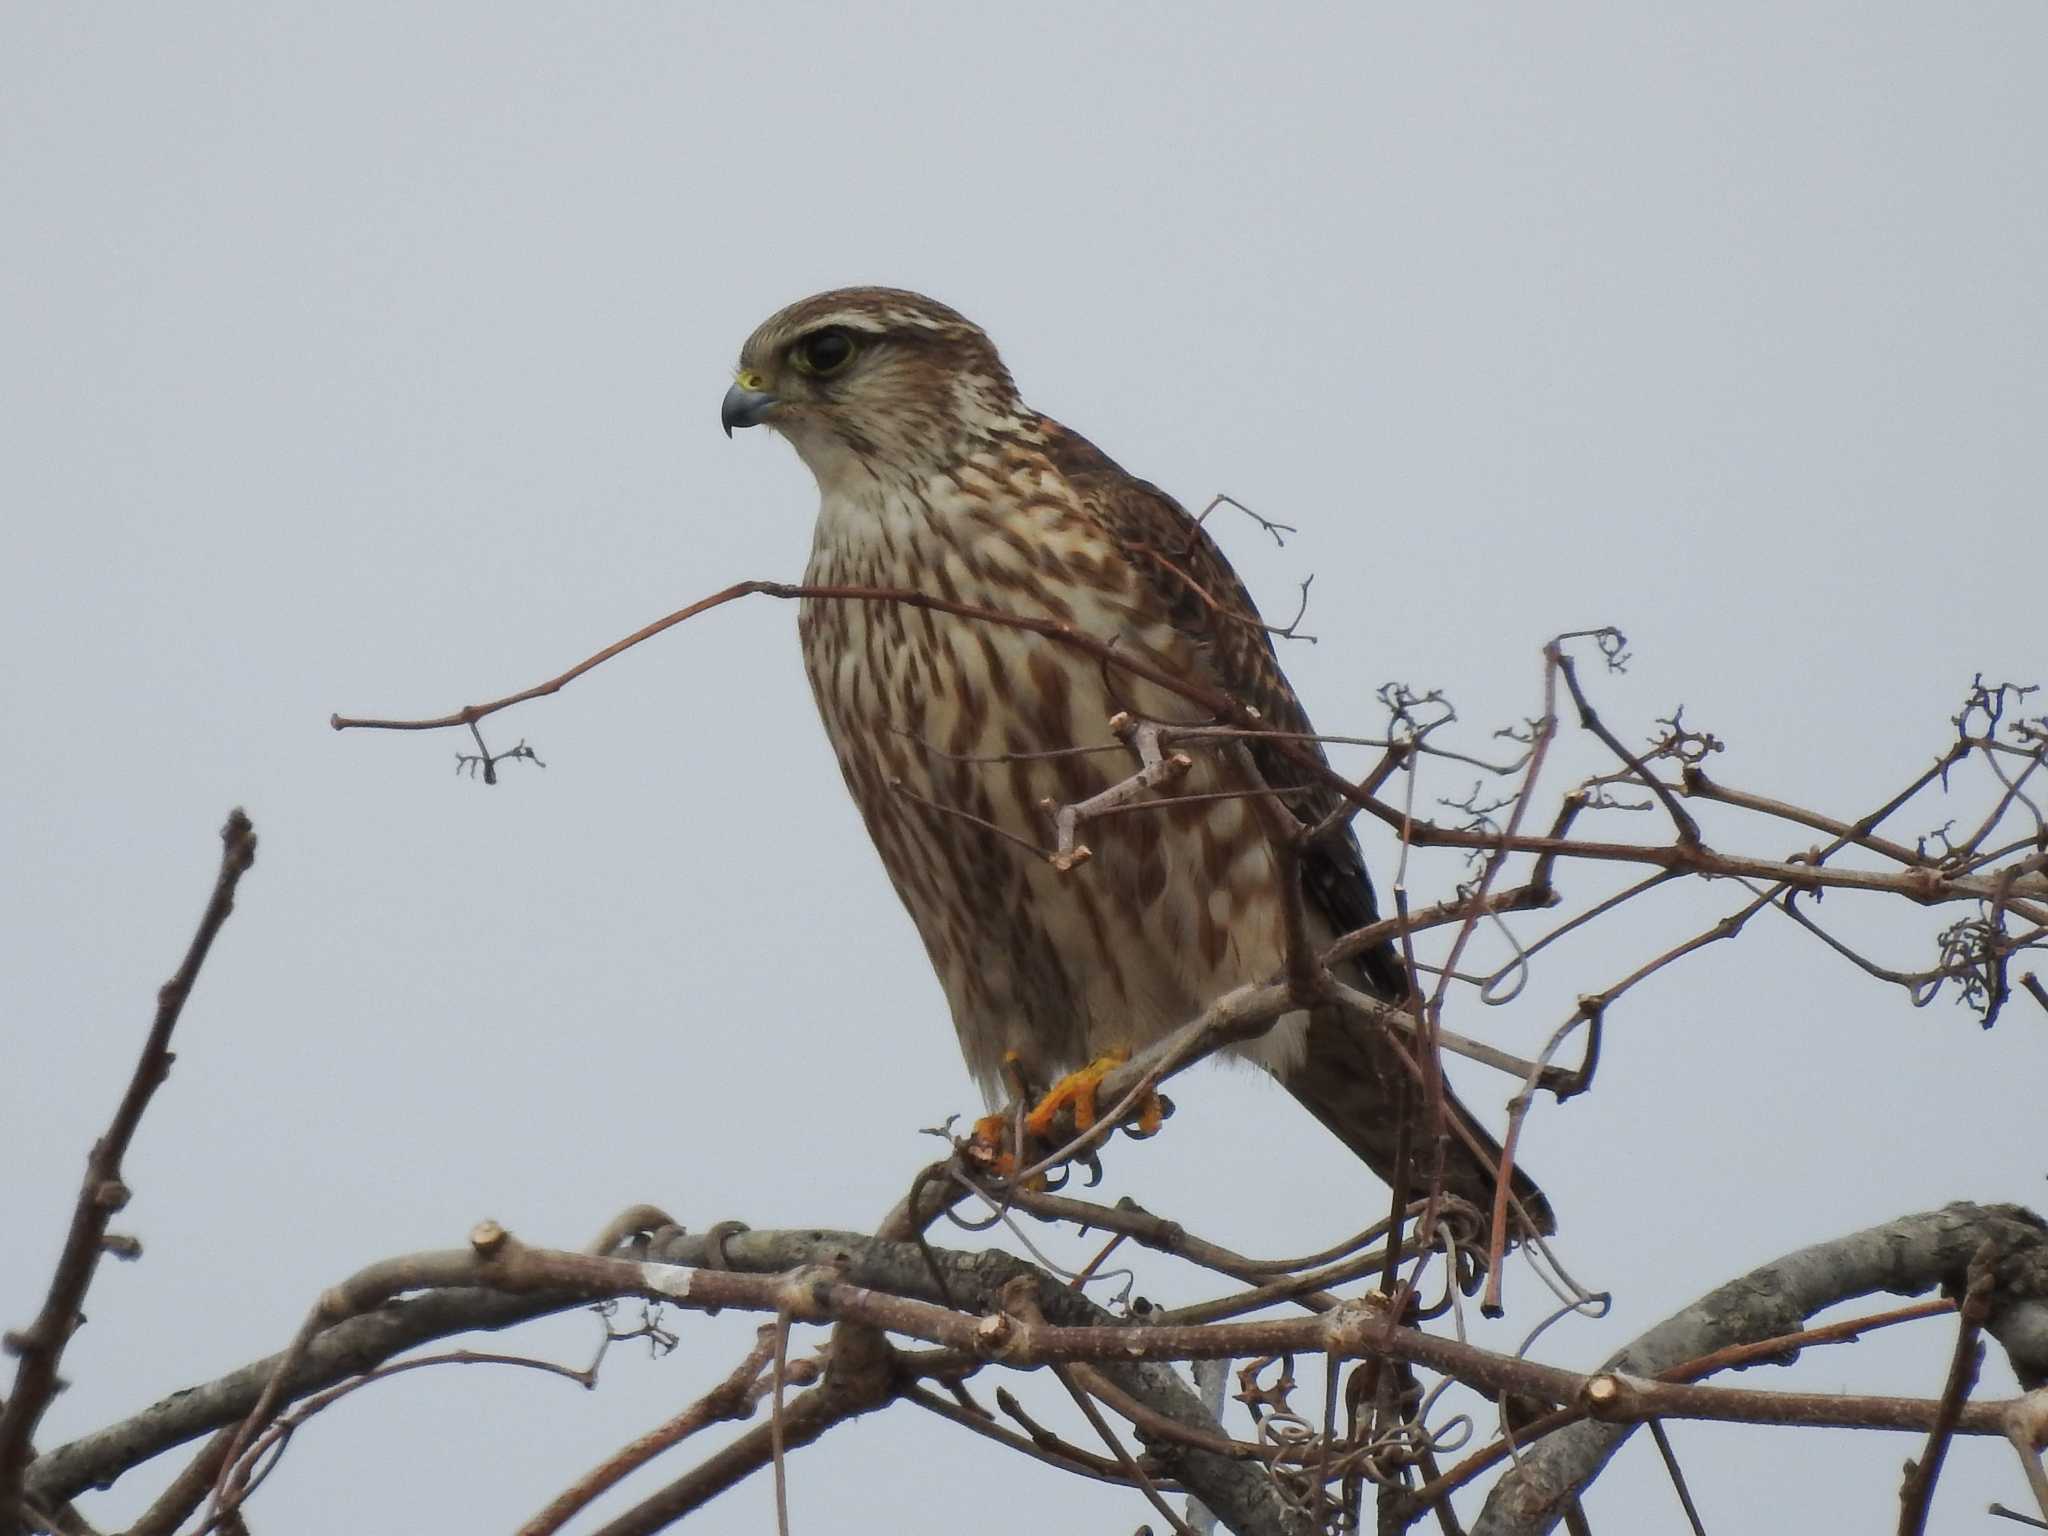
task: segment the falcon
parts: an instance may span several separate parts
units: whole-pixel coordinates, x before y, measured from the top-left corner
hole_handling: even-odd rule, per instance
[[[1187,772],[1148,802],[1090,824],[1086,863],[1048,858],[1049,806],[1072,806],[1131,776],[1139,765],[1112,717],[1200,726],[1202,713],[1174,691],[1043,634],[898,603],[814,597],[802,602],[798,629],[808,678],[847,787],[939,977],[967,1065],[993,1108],[1016,1077],[1040,1086],[1144,1049],[1233,987],[1270,980],[1285,969],[1285,912],[1270,807],[1313,822],[1340,801],[1274,739],[1187,742]],[[725,430],[764,424],[788,440],[814,475],[821,498],[806,584],[899,589],[1078,629],[1161,674],[1229,695],[1317,755],[1312,729],[1250,596],[1205,528],[1163,491],[1127,473],[1087,440],[1024,404],[988,335],[948,306],[909,291],[853,287],[809,297],[769,317],[745,343],[721,413]],[[1265,1069],[1381,1178],[1419,1191],[1429,1175],[1415,1082],[1385,1033],[1331,1008],[1292,1012],[1238,1053]],[[1319,944],[1378,920],[1376,897],[1349,825],[1308,848],[1300,870],[1309,937]],[[1490,1209],[1499,1148],[1466,1108],[1450,1098],[1446,1191]],[[1342,979],[1386,1001],[1408,996],[1403,965],[1385,944],[1344,965]],[[1540,1231],[1555,1230],[1547,1199],[1518,1169],[1513,1190]]]

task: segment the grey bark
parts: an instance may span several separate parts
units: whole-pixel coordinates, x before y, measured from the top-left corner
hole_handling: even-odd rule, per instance
[[[629,1255],[668,1264],[778,1273],[813,1264],[838,1264],[853,1283],[933,1302],[986,1312],[996,1307],[1004,1285],[1020,1275],[1034,1279],[1039,1307],[1050,1322],[1091,1326],[1122,1321],[1023,1260],[1004,1254],[930,1250],[947,1287],[943,1295],[922,1253],[913,1242],[889,1243],[849,1231],[741,1231],[713,1243],[706,1235],[671,1232],[633,1246]],[[175,1393],[124,1421],[54,1449],[30,1465],[27,1484],[31,1496],[48,1504],[110,1483],[144,1461],[246,1417],[281,1360],[273,1354],[199,1387]],[[316,1337],[287,1386],[283,1400],[294,1401],[436,1339],[474,1330],[498,1330],[584,1304],[582,1298],[501,1295],[481,1289],[427,1293],[340,1324]],[[1295,1536],[1298,1526],[1262,1467],[1164,1441],[1150,1447],[1169,1475],[1187,1485],[1240,1536]],[[1215,1419],[1169,1364],[1105,1363],[1099,1367],[1118,1387],[1162,1414],[1213,1434],[1221,1433]]]
[[[1637,1339],[1609,1360],[1606,1369],[1644,1376],[1726,1346],[1796,1332],[1812,1314],[1843,1300],[1880,1291],[1909,1295],[1959,1283],[1973,1255],[1988,1238],[1998,1249],[1996,1299],[1987,1330],[2004,1346],[2023,1387],[2048,1385],[2048,1225],[2020,1207],[1956,1204],[1800,1250],[1724,1285]],[[1028,1275],[1046,1319],[1068,1325],[1098,1325],[1118,1320],[1023,1260],[1005,1254],[931,1250],[944,1292],[916,1245],[827,1230],[739,1232],[721,1239],[670,1232],[620,1252],[669,1264],[775,1274],[814,1264],[836,1264],[857,1284],[968,1310],[993,1311],[1007,1282]],[[270,1355],[204,1385],[172,1395],[128,1419],[53,1450],[29,1466],[27,1491],[46,1507],[109,1484],[139,1463],[246,1417],[280,1360]],[[584,1304],[582,1298],[501,1294],[479,1289],[428,1292],[339,1324],[315,1339],[287,1387],[287,1401],[330,1386],[431,1341],[474,1330],[498,1330]],[[1488,1499],[1474,1536],[1519,1536],[1553,1529],[1568,1498],[1591,1482],[1631,1430],[1629,1425],[1588,1422],[1559,1432],[1526,1451]],[[1259,1466],[1162,1442],[1151,1447],[1163,1465],[1237,1532],[1296,1536],[1300,1526]],[[1217,1421],[1171,1365],[1134,1362],[1099,1366],[1122,1390],[1179,1421],[1214,1434]]]
[[[1957,1203],[1932,1212],[1914,1214],[1786,1255],[1718,1288],[1637,1338],[1605,1362],[1605,1370],[1645,1377],[1730,1345],[1760,1341],[1800,1331],[1813,1314],[1845,1300],[1878,1292],[1912,1296],[1946,1285],[1960,1296],[1969,1261],[1987,1239],[1998,1247],[1996,1302],[1987,1329],[2006,1349],[2020,1383],[2029,1390],[2048,1381],[2048,1224],[2022,1207]],[[1594,1480],[1636,1425],[1587,1421],[1559,1430],[1525,1452],[1490,1493],[1472,1536],[1538,1536],[1555,1528],[1570,1502]]]

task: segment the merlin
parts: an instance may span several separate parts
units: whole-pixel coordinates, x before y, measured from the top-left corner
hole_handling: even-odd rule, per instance
[[[1045,634],[900,603],[807,597],[798,624],[808,678],[847,786],[942,984],[967,1065],[993,1107],[1020,1078],[1039,1085],[1162,1038],[1232,987],[1271,980],[1285,969],[1287,915],[1271,805],[1313,823],[1341,802],[1300,760],[1321,750],[1251,597],[1201,522],[1078,435],[1024,405],[989,336],[949,307],[909,291],[855,287],[809,297],[768,318],[746,342],[721,414],[725,430],[764,423],[789,441],[815,476],[821,496],[806,584],[916,591],[948,602],[1072,627],[1163,675],[1231,696],[1285,736],[1192,746],[1179,783],[1088,828],[1089,860],[1071,867],[1046,856],[1050,806],[1072,806],[1131,776],[1138,764],[1114,717],[1197,727],[1206,722],[1184,695]],[[1386,1031],[1333,1008],[1294,1011],[1238,1052],[1268,1072],[1381,1178],[1419,1192],[1429,1174],[1415,1075]],[[1308,936],[1320,944],[1379,919],[1358,840],[1346,824],[1308,845],[1299,869]],[[1487,1209],[1491,1206],[1499,1148],[1466,1108],[1450,1097],[1445,1190]],[[1341,979],[1391,1003],[1408,996],[1405,967],[1385,943],[1343,966]],[[1540,1231],[1555,1227],[1544,1195],[1517,1169],[1513,1191]]]

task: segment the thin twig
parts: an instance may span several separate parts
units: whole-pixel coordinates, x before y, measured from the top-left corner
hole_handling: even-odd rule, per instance
[[[835,1329],[828,1347],[824,1380],[787,1404],[779,1435],[772,1424],[755,1426],[683,1476],[609,1522],[591,1536],[648,1536],[665,1529],[773,1461],[778,1442],[784,1455],[813,1442],[834,1426],[884,1405],[894,1396],[898,1383],[887,1346],[873,1329]]]
[[[1640,757],[1628,751],[1607,727],[1593,708],[1578,681],[1574,664],[1559,642],[1553,641],[1549,650],[1577,708],[1581,726],[1592,733],[1627,765],[1633,777],[1656,795],[1674,824],[1681,847],[1698,848],[1702,840],[1697,823],[1677,800],[1670,788],[1651,772]]]
[[[789,1536],[785,1451],[784,1396],[788,1380],[787,1345],[791,1321],[787,1312],[779,1312],[773,1326],[773,1381],[771,1403],[771,1441],[774,1489],[778,1536]]]
[[[1046,1439],[1018,1434],[987,1418],[944,1400],[921,1386],[906,1386],[900,1394],[909,1402],[1009,1449],[1068,1472],[1119,1486],[1135,1487],[1118,1462],[1108,1458],[1096,1456],[1046,1433]],[[1171,1485],[1160,1484],[1164,1492]]]
[[[579,1479],[519,1529],[517,1536],[548,1536],[616,1484],[654,1458],[710,1424],[748,1416],[752,1411],[751,1391],[774,1349],[776,1325],[770,1324],[758,1329],[755,1346],[727,1377],[680,1414],[625,1445]]]
[[[1900,1536],[1922,1536],[1936,1483],[1965,1400],[1975,1384],[1983,1352],[1978,1337],[1989,1316],[1998,1254],[1997,1243],[1987,1238],[1969,1264],[1966,1294],[1960,1306],[1957,1338],[1935,1422],[1919,1461],[1909,1463],[1901,1492]]]
[[[1706,1536],[1705,1529],[1662,1422],[1652,1418],[1648,1425],[1655,1444],[1695,1536]]]
[[[159,990],[155,1015],[126,1089],[107,1129],[92,1148],[69,1228],[39,1315],[25,1331],[7,1334],[6,1345],[19,1359],[13,1386],[0,1417],[0,1519],[10,1519],[21,1499],[35,1431],[58,1388],[58,1366],[68,1343],[83,1320],[82,1305],[104,1250],[109,1223],[131,1197],[123,1178],[123,1160],[150,1100],[170,1073],[172,1033],[218,933],[233,910],[238,883],[254,862],[258,840],[248,816],[236,807],[221,830],[222,855],[209,900],[177,972]]]
[[[1878,1313],[1750,1343],[1729,1346],[1660,1372],[1659,1379],[1670,1381],[1692,1381],[1726,1369],[1742,1367],[1760,1360],[1784,1360],[1809,1346],[1858,1341],[1864,1334],[1892,1325],[1955,1312],[1957,1304],[1949,1298],[1935,1298]]]
[[[1102,666],[1147,681],[1202,708],[1220,722],[1259,737],[1310,780],[1394,828],[1413,846],[1460,848],[1486,853],[1559,853],[1580,859],[1644,864],[1683,873],[1780,881],[1801,889],[1839,888],[1889,892],[1923,902],[1993,899],[1997,892],[1981,877],[1914,869],[1895,873],[1822,867],[1713,852],[1698,842],[1697,828],[1669,790],[1592,715],[1585,723],[1664,800],[1681,836],[1665,846],[1509,835],[1419,821],[1363,791],[1332,768],[1311,741],[1265,729],[1265,721],[1238,699],[1148,657],[1058,620],[1011,613],[902,588],[753,581],[740,582],[653,622],[547,681],[503,697],[436,717],[407,719],[331,716],[332,728],[416,731],[467,727],[506,708],[552,694],[601,663],[693,617],[746,596],[898,605],[1039,635],[1095,659]],[[2048,881],[2034,875],[2014,896],[2012,909],[2034,922],[2048,921]],[[1568,666],[1562,672],[1590,715]]]
[[[1098,1434],[1115,1455],[1121,1467],[1178,1536],[1195,1536],[1194,1532],[1173,1510],[1154,1481],[1138,1464],[1105,1420],[1090,1394],[1080,1386],[1073,1368],[1055,1364],[1051,1369]]]
[[[129,1529],[125,1536],[172,1536],[204,1500],[220,1474],[235,1438],[234,1427],[230,1426],[213,1434],[201,1450],[159,1495],[145,1512]]]

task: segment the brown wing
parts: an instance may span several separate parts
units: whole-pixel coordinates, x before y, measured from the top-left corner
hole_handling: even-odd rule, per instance
[[[1219,685],[1283,732],[1310,734],[1314,728],[1280,666],[1273,641],[1251,596],[1205,528],[1162,490],[1129,474],[1089,441],[1042,417],[1048,456],[1107,527],[1177,628],[1198,640]],[[1339,1014],[1319,1010],[1311,1020],[1306,1065],[1281,1081],[1328,1128],[1390,1184],[1401,1160],[1402,1128],[1414,1099],[1412,1082],[1385,1042]],[[1348,825],[1339,836],[1322,839],[1303,860],[1304,897],[1340,934],[1379,921],[1376,896],[1356,837]],[[1499,1149],[1485,1128],[1452,1096],[1448,1106],[1455,1125],[1446,1159],[1446,1187],[1484,1210],[1491,1205]],[[1254,743],[1250,755],[1267,786],[1298,791],[1288,802],[1298,816],[1315,820],[1335,809],[1342,797],[1310,778],[1296,761],[1270,744]],[[1405,972],[1393,945],[1383,944],[1359,957],[1353,974],[1368,992],[1392,1002],[1406,995]],[[1518,1167],[1514,1191],[1543,1232],[1555,1230],[1550,1206],[1536,1185]],[[1411,1161],[1408,1188],[1419,1189],[1424,1173]]]
[[[1053,461],[1120,542],[1132,566],[1143,574],[1176,627],[1200,639],[1220,685],[1280,730],[1308,735],[1314,731],[1308,716],[1281,669],[1272,640],[1248,591],[1207,531],[1164,491],[1127,473],[1084,438],[1049,421],[1045,423]],[[1376,896],[1356,837],[1347,826],[1341,837],[1325,838],[1305,859],[1303,877],[1308,900],[1325,913],[1339,933],[1363,927],[1379,920]],[[1298,764],[1271,745],[1254,743],[1250,751],[1264,781],[1273,788],[1298,790],[1288,803],[1304,819],[1318,819],[1336,808],[1340,797],[1324,786],[1310,783]],[[1406,992],[1402,966],[1392,945],[1384,945],[1361,958],[1360,975],[1371,993],[1397,1001]],[[1311,741],[1306,745],[1321,759],[1322,749]]]

